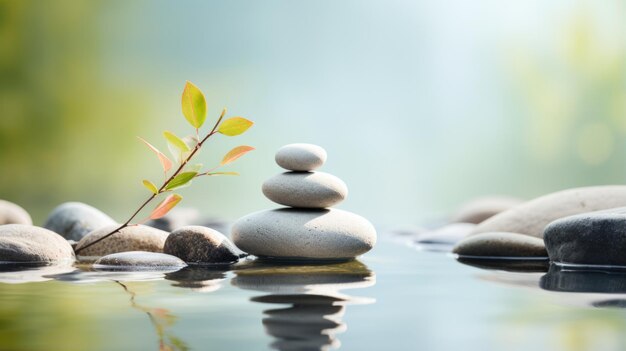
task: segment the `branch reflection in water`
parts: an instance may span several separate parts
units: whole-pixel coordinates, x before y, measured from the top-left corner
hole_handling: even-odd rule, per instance
[[[341,345],[335,335],[346,331],[347,325],[341,321],[348,304],[366,304],[375,302],[374,299],[349,296],[341,293],[340,290],[369,287],[375,285],[375,274],[362,263],[356,260],[348,262],[332,264],[301,264],[295,265],[257,261],[237,267],[235,271],[236,277],[231,280],[232,284],[242,289],[269,292],[270,294],[253,297],[251,301],[260,303],[290,305],[289,307],[268,309],[263,312],[267,316],[262,320],[266,333],[276,339],[269,347],[279,350],[326,350],[330,348],[337,348]]]
[[[130,289],[127,285],[119,281],[113,281],[122,287],[126,293],[130,295],[130,299],[131,307],[147,314],[156,331],[158,337],[159,351],[185,351],[189,349],[185,342],[168,331],[169,328],[173,326],[177,319],[177,317],[171,314],[169,310],[161,308],[155,308],[141,305],[136,302],[136,293]]]

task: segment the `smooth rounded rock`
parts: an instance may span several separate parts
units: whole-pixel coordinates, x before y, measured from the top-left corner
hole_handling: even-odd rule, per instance
[[[27,211],[18,205],[8,201],[4,200],[0,200],[0,225],[9,224],[17,224],[32,225],[32,220],[30,216]]]
[[[74,252],[69,243],[61,236],[47,229],[28,225],[16,224],[0,225],[0,262],[5,263],[35,263],[70,262],[75,260]]]
[[[169,271],[174,270],[178,270],[188,265],[179,258],[168,254],[140,251],[131,251],[129,252],[123,252],[107,255],[100,258],[94,263],[93,267],[98,270],[122,270],[126,271],[145,270],[156,270],[161,271],[165,270]]]
[[[287,172],[276,175],[263,183],[262,190],[265,196],[272,201],[279,204],[292,207],[307,208],[324,208],[333,206],[341,202],[347,197],[348,191],[346,184],[340,179],[330,174],[322,172]]]
[[[112,218],[99,210],[89,205],[78,202],[67,202],[60,205],[53,210],[45,222],[44,227],[55,232],[69,240],[73,240],[78,241],[90,232],[97,229],[108,225],[112,225],[116,223]]]
[[[86,259],[89,257],[98,257],[120,252],[134,251],[163,252],[163,248],[166,240],[169,233],[150,227],[143,225],[135,225],[127,227],[105,239],[91,246],[87,247],[83,250],[83,247],[100,238],[114,230],[119,225],[112,225],[100,228],[88,234],[79,241],[75,249],[81,259]]]
[[[554,262],[579,265],[626,266],[626,214],[608,213],[589,213],[562,218],[551,223],[545,228],[544,239],[550,258]]]
[[[495,215],[510,209],[522,203],[524,201],[517,198],[502,196],[488,196],[474,199],[462,205],[456,213],[451,217],[451,222],[457,222],[478,224]]]
[[[312,171],[322,166],[325,162],[327,158],[327,153],[322,147],[312,144],[297,143],[283,146],[276,152],[275,159],[276,163],[282,168],[293,171]]]
[[[510,232],[524,234],[536,237],[542,238],[545,227],[551,222],[557,219],[573,215],[623,206],[626,202],[626,186],[610,185],[612,186],[599,186],[569,189],[546,195],[527,202],[500,213],[478,224],[471,235],[487,232]]]
[[[289,259],[332,260],[350,259],[369,251],[374,245],[376,241],[376,231],[372,224],[364,218],[349,212],[335,209],[313,210],[283,208],[257,212],[241,218],[232,226],[232,241],[243,251],[263,257]]]
[[[543,240],[525,235],[505,232],[494,232],[490,233],[483,233],[468,237],[461,241],[454,247],[453,252],[461,256],[466,257],[497,258],[516,258],[520,257],[527,258],[547,258],[547,253],[544,245]]]
[[[210,228],[201,226],[186,226],[176,230],[169,235],[164,246],[164,252],[171,255],[178,257],[188,263],[199,264],[208,264],[231,263],[237,262],[243,254],[228,238],[219,232]]]

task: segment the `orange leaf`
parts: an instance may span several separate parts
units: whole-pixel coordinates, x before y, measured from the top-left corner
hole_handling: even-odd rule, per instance
[[[169,171],[170,170],[172,166],[172,162],[161,152],[147,141],[140,137],[138,137],[141,141],[145,143],[157,156],[165,172]]]
[[[240,146],[236,147],[230,151],[226,154],[221,162],[221,166],[228,164],[236,160],[244,155],[249,152],[256,149],[252,147],[243,145],[245,146]]]
[[[156,219],[160,218],[164,216],[182,200],[182,196],[175,194],[171,194],[165,198],[162,202],[157,205],[150,215],[149,219]]]

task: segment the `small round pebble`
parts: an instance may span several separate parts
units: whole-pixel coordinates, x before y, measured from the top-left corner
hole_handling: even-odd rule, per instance
[[[279,204],[292,207],[307,208],[322,208],[331,207],[343,201],[348,196],[348,189],[345,183],[337,177],[327,173],[321,172],[287,172],[277,175],[269,179],[263,183],[262,190],[265,196],[272,201]]]
[[[8,201],[0,200],[0,225],[7,224],[19,224],[32,225],[32,220],[30,216],[27,211],[18,205]]]
[[[327,152],[321,147],[313,144],[297,143],[283,146],[276,152],[275,159],[276,163],[282,168],[293,171],[312,171],[322,166],[325,162],[327,158]]]
[[[243,253],[225,236],[221,233],[208,227],[198,226],[185,226],[176,230],[169,235],[164,246],[164,252],[171,255],[178,257],[188,263],[203,264],[234,263],[238,261]]]
[[[107,255],[100,258],[94,263],[93,268],[100,270],[123,270],[127,271],[144,270],[166,270],[179,269],[187,266],[186,263],[177,257],[168,254],[140,251],[130,251],[128,252],[123,252]]]

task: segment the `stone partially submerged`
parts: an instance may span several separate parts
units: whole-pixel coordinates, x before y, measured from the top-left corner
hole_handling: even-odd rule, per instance
[[[59,235],[44,228],[29,225],[15,224],[0,225],[0,263],[16,263],[45,264],[63,262],[71,262],[75,260],[75,256],[71,246],[66,240]]]

